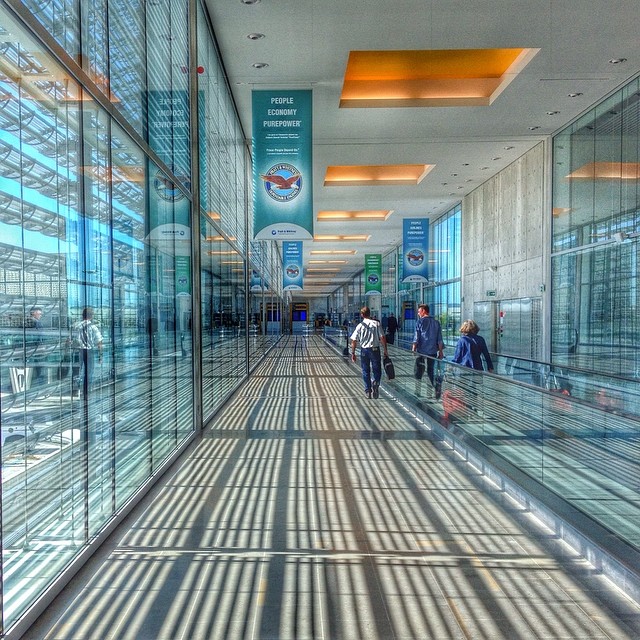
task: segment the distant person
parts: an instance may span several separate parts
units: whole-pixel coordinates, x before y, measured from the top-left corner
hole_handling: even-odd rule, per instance
[[[41,338],[40,342],[44,341],[42,337],[42,332],[44,329],[44,324],[42,321],[43,311],[42,307],[38,306],[34,306],[30,311],[31,327],[35,329],[40,334]]]
[[[351,342],[351,353],[352,361],[356,363],[356,345],[360,343],[360,355],[362,376],[364,384],[366,397],[377,399],[379,395],[379,387],[382,374],[382,364],[380,344],[383,348],[384,356],[388,356],[386,339],[383,333],[379,322],[371,318],[371,313],[369,307],[365,306],[361,310],[362,321],[356,327],[350,338]]]
[[[485,341],[483,337],[479,335],[479,328],[477,324],[474,320],[468,319],[463,322],[460,328],[461,336],[457,342],[455,351],[452,362],[477,370],[484,370],[482,359],[484,359],[487,371],[493,372],[493,364]]]
[[[44,324],[42,320],[43,314],[43,309],[39,306],[33,306],[30,311],[30,317],[27,326],[29,330],[30,336],[28,337],[27,348],[34,348],[30,359],[33,366],[32,385],[39,385],[46,381],[46,373],[44,368],[41,364],[45,359],[44,349],[45,343]]]
[[[393,345],[395,340],[395,335],[398,330],[398,323],[396,318],[393,313],[390,313],[387,320],[387,324],[386,333],[387,343]]]
[[[93,309],[90,307],[84,307],[82,314],[82,320],[74,324],[73,331],[73,343],[78,352],[79,360],[79,367],[77,383],[78,392],[82,388],[83,396],[87,396],[91,388],[93,380],[93,373],[95,365],[96,353],[99,362],[102,362],[103,338],[98,328],[93,322]]]
[[[420,304],[418,307],[418,318],[416,322],[412,347],[412,351],[417,353],[421,357],[426,357],[426,368],[427,374],[432,386],[434,386],[434,364],[435,358],[442,359],[444,355],[444,346],[440,322],[428,314],[430,310],[428,304]]]

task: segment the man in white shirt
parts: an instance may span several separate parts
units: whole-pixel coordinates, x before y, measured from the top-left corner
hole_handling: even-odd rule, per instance
[[[82,314],[82,321],[77,322],[74,326],[73,330],[74,346],[78,350],[79,358],[78,391],[82,389],[85,398],[91,389],[93,377],[93,372],[95,364],[95,355],[97,352],[99,362],[102,362],[103,338],[98,328],[93,322],[93,309],[90,307],[84,307]]]
[[[378,321],[371,319],[370,307],[364,306],[361,310],[362,321],[358,325],[350,337],[351,343],[351,353],[352,361],[357,362],[355,353],[357,344],[360,343],[360,354],[362,375],[365,388],[365,394],[367,398],[379,398],[379,387],[382,373],[380,344],[382,344],[385,358],[387,354],[387,343]]]

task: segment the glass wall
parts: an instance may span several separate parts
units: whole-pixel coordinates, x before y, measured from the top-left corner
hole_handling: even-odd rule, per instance
[[[552,294],[552,356],[554,361],[632,377],[640,376],[640,359],[637,354],[637,337],[640,332],[638,277],[638,237],[640,233],[640,114],[640,81],[636,80],[582,117],[554,139]]]
[[[201,425],[194,411],[195,359],[202,358],[204,419],[213,413],[279,335],[248,335],[250,322],[280,305],[281,261],[272,243],[249,244],[248,153],[203,9],[198,10],[198,92],[191,90],[189,18],[187,0],[167,3],[113,0],[38,2],[24,2],[16,14],[0,3],[2,70],[0,77],[0,380],[2,491],[2,629],[7,630],[132,497]],[[69,55],[58,61],[27,27],[39,21]],[[192,118],[199,112],[199,193],[196,199],[192,190]],[[198,267],[202,283],[200,307],[193,316],[192,284],[194,269]],[[193,321],[202,315],[202,344],[192,344]],[[192,253],[192,233],[197,233],[202,259],[196,266]],[[257,293],[247,290],[251,270],[263,284]],[[193,201],[200,202],[200,223],[192,229]],[[189,96],[198,95],[197,111]]]
[[[429,273],[430,283],[398,283],[396,288],[382,294],[396,300],[395,313],[401,320],[400,340],[411,341],[414,332],[417,305],[424,302],[430,306],[430,313],[441,322],[445,344],[454,344],[457,339],[460,324],[461,302],[461,283],[462,263],[461,228],[462,212],[460,204],[430,224],[429,234],[430,254],[429,260],[430,266]]]

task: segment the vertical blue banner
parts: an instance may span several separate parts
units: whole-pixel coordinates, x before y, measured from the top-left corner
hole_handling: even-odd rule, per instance
[[[313,239],[312,154],[312,92],[308,90],[275,91],[252,91],[254,210],[254,240]]]
[[[402,283],[417,282],[428,282],[428,256],[429,234],[429,221],[425,218],[418,219],[403,219],[403,246],[402,269]]]
[[[303,243],[300,241],[285,241],[283,244],[283,290],[303,290],[303,276],[302,251]]]
[[[382,291],[382,254],[365,254],[365,295],[381,295]]]

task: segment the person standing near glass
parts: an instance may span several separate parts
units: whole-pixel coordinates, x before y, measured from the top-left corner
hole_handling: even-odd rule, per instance
[[[29,350],[33,349],[30,363],[33,368],[32,386],[43,384],[46,380],[46,372],[42,365],[45,360],[45,345],[44,324],[42,320],[43,310],[41,306],[33,306],[30,311],[30,315],[28,327],[32,332],[27,345]]]
[[[90,307],[84,307],[82,314],[82,320],[75,324],[73,330],[73,341],[79,355],[78,391],[82,388],[83,396],[87,396],[92,384],[96,352],[100,363],[102,360],[103,338],[98,328],[93,322],[93,309]]]
[[[479,327],[475,321],[469,319],[464,321],[460,328],[461,336],[456,345],[456,349],[452,361],[455,363],[477,370],[484,370],[482,359],[484,359],[487,371],[493,372],[493,363],[487,347],[486,342],[483,337],[479,335]]]
[[[434,385],[434,364],[435,358],[442,359],[444,356],[444,346],[440,322],[428,314],[430,310],[428,305],[423,303],[418,306],[418,317],[415,328],[412,347],[412,351],[426,358],[426,366],[427,374],[432,386]]]

